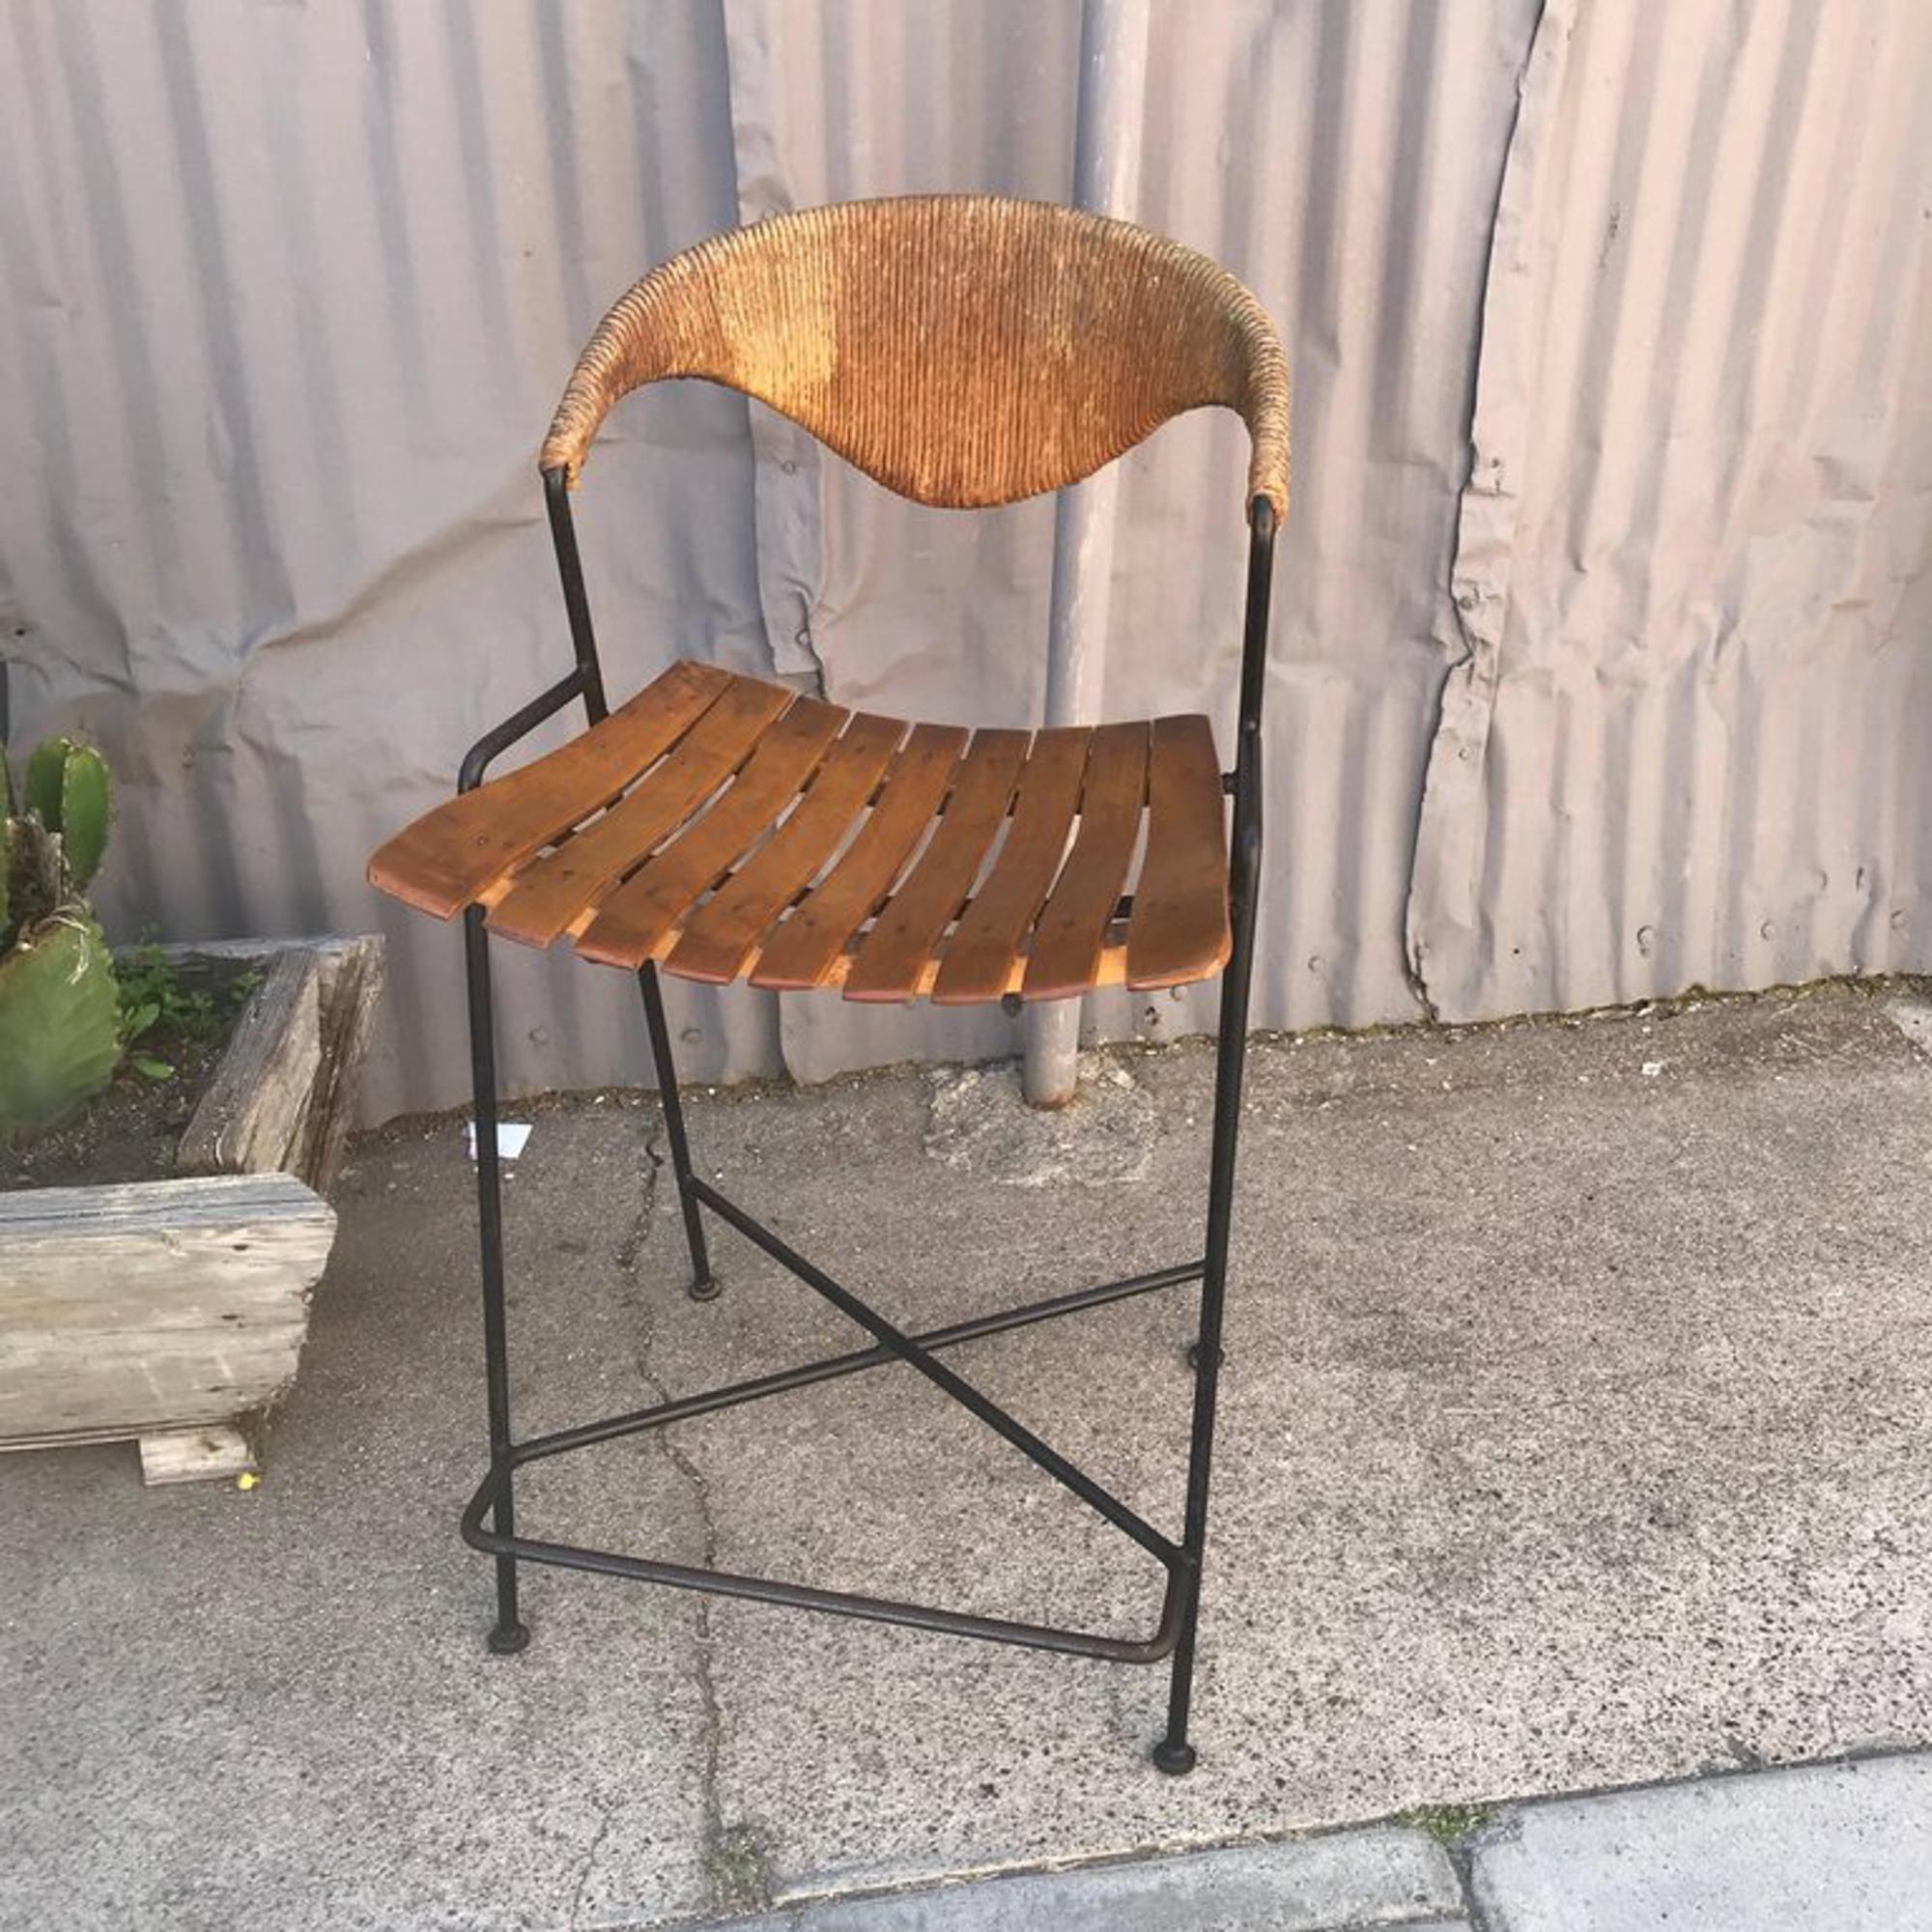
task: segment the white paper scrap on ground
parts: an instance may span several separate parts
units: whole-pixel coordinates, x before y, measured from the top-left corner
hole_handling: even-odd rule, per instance
[[[514,1160],[522,1153],[532,1130],[530,1123],[499,1122],[497,1130],[497,1144],[499,1160]],[[476,1157],[477,1145],[475,1122],[466,1124],[466,1147],[469,1158],[473,1162]]]

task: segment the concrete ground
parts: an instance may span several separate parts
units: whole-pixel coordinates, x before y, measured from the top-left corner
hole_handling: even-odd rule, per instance
[[[1253,1057],[1198,1714],[1201,1770],[1177,1782],[1151,1769],[1163,1676],[542,1571],[526,1582],[533,1646],[515,1661],[483,1655],[489,1567],[456,1541],[452,1517],[482,1470],[469,1178],[456,1122],[409,1123],[363,1140],[341,1190],[342,1232],[297,1388],[270,1433],[264,1487],[142,1492],[128,1449],[0,1458],[0,1924],[56,1928],[617,1928],[783,1909],[781,1926],[1008,1924],[930,1916],[915,1889],[964,1876],[1234,1843],[1224,1859],[1343,1858],[1341,1838],[1276,1842],[1355,1821],[1932,1743],[1932,1023],[1907,999],[1827,989],[1650,1017],[1258,1045]],[[694,1095],[690,1121],[705,1172],[911,1328],[1147,1265],[1195,1249],[1210,1057],[1191,1045],[1099,1060],[1073,1110],[1050,1122],[1023,1113],[1008,1074],[893,1074],[817,1090]],[[1158,1579],[1130,1547],[909,1373],[894,1368],[541,1466],[519,1496],[528,1531],[1007,1614],[1138,1632],[1153,1620]],[[529,1433],[850,1345],[849,1326],[722,1229],[723,1299],[691,1303],[652,1103],[618,1096],[543,1105],[509,1190],[519,1425]],[[1652,1926],[1875,1932],[1932,1923],[1923,1761],[1805,1773],[1832,1787],[1726,1776],[1692,1793],[1769,1792],[1771,1846],[1809,1804],[1844,1844],[1904,1845],[1925,1886],[1890,1918],[1785,1901],[1737,1919],[1664,1900],[1643,1918],[1593,1912],[1587,1828],[1560,1804],[1506,1809],[1458,1853],[1454,1895],[1428,1833],[1393,1827],[1376,1838],[1421,1888],[1401,1913],[1350,1904],[1350,1918],[1062,1916],[1064,1924],[1428,1925],[1487,1914],[1491,1932]],[[1145,1513],[1178,1520],[1191,1290],[962,1349],[954,1363]],[[1656,1793],[1616,1798],[1620,1870],[1719,1875]]]

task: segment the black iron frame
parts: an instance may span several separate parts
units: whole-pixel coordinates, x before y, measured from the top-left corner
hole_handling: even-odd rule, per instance
[[[496,1559],[497,1617],[488,1647],[505,1656],[525,1649],[529,1634],[519,1613],[518,1563],[527,1561],[1117,1662],[1151,1663],[1172,1657],[1168,1721],[1153,1760],[1165,1773],[1187,1773],[1197,1760],[1188,1733],[1219,1379],[1262,838],[1262,712],[1275,512],[1265,497],[1252,502],[1236,765],[1223,781],[1233,800],[1230,878],[1232,948],[1222,983],[1204,1257],[912,1336],[905,1333],[693,1171],[657,969],[648,961],[638,974],[693,1273],[690,1293],[701,1299],[717,1293],[702,1215],[712,1212],[868,1333],[872,1347],[518,1442],[511,1424],[492,981],[483,909],[466,911],[465,929],[487,1375],[490,1468],[461,1519],[464,1539]],[[1167,1573],[1159,1622],[1150,1637],[1135,1639],[996,1618],[551,1542],[517,1533],[514,1472],[544,1458],[895,1362],[903,1362],[954,1399],[1151,1554]],[[1162,1533],[937,1358],[941,1350],[1194,1280],[1202,1285],[1184,1526],[1179,1542]],[[473,789],[498,754],[576,699],[594,724],[609,712],[564,473],[545,472],[547,504],[575,654],[574,670],[480,739],[462,760],[458,790]]]

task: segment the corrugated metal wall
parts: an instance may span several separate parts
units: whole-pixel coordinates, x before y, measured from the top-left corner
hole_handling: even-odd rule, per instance
[[[1437,1007],[1452,1017],[1634,999],[1699,984],[1735,987],[1932,964],[1926,886],[1932,856],[1932,606],[1927,572],[1932,472],[1927,239],[1932,233],[1932,12],[1916,5],[1589,6],[1566,0],[1544,11],[1509,161],[1484,318],[1473,453],[1457,569],[1458,649],[1425,804],[1409,938]]]
[[[1281,322],[1295,378],[1296,498],[1279,564],[1259,1021],[1269,1026],[1470,1016],[1866,967],[1928,967],[1928,393],[1925,341],[1932,13],[1911,0],[1647,8],[1559,0],[1224,0],[1210,8],[1153,2],[1139,102],[1106,99],[1109,142],[1137,141],[1137,215],[1234,267]],[[0,572],[22,729],[79,722],[104,742],[126,781],[107,915],[185,936],[380,924],[396,950],[374,1111],[455,1101],[465,1086],[455,935],[380,902],[360,882],[366,849],[442,790],[469,739],[556,673],[566,652],[530,454],[580,339],[642,266],[734,220],[845,195],[957,187],[1068,198],[1095,115],[1094,50],[1122,0],[668,0],[668,4],[115,7],[104,0],[21,0],[1,14]],[[999,723],[1038,719],[1056,521],[1050,501],[970,518],[901,504],[741,399],[692,384],[633,401],[579,500],[591,584],[620,690],[680,653],[822,677],[838,700]],[[1117,499],[1104,708],[1232,707],[1240,539],[1238,429],[1195,416],[1128,457]],[[1009,1048],[1009,1021],[672,986],[673,1017],[701,1078]],[[633,997],[618,976],[503,949],[506,1059],[520,1083],[582,1085],[644,1064]],[[1094,1002],[1094,1031],[1170,1035],[1212,1024],[1197,995]]]

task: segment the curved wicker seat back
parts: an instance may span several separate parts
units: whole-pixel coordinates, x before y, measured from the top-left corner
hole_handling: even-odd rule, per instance
[[[1176,413],[1219,405],[1240,413],[1252,437],[1249,493],[1285,514],[1288,474],[1288,380],[1281,347],[1260,302],[1234,277],[1201,254],[1129,224],[1053,205],[984,196],[930,196],[851,203],[799,212],[716,237],[668,260],[639,281],[607,315],[577,363],[541,452],[543,469],[563,469],[573,484],[605,414],[630,389],[667,378],[697,376],[764,401],[887,487],[923,503],[958,508],[1002,504],[1078,481],[1124,452]]]

